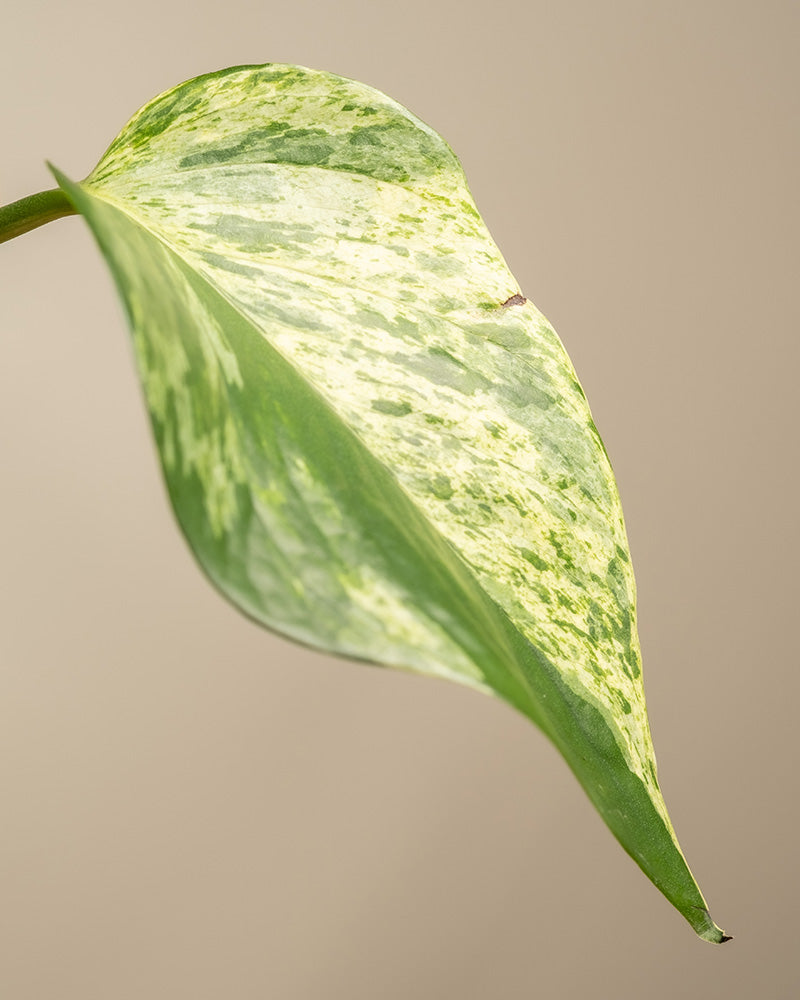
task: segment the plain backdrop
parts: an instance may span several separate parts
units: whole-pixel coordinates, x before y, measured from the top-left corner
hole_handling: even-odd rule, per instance
[[[716,919],[736,940],[720,949],[701,942],[613,840],[557,754],[531,725],[500,703],[449,685],[340,661],[291,646],[242,619],[202,578],[171,518],[135,376],[127,331],[104,264],[79,218],[63,220],[0,248],[0,995],[15,1000],[418,1000],[704,998],[790,1000],[800,994],[796,939],[797,845],[797,443],[800,4],[764,1],[451,2],[138,0],[136,4],[27,0],[4,9],[0,93],[0,200],[4,203],[52,185],[44,160],[84,177],[134,110],[163,90],[196,74],[243,63],[294,62],[360,79],[394,96],[444,135],[462,159],[476,202],[523,289],[555,324],[577,368],[618,476],[637,575],[646,687],[662,785],[679,837]]]

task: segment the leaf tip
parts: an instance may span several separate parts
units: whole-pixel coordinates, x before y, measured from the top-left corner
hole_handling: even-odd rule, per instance
[[[697,907],[698,915],[695,919],[691,920],[693,927],[696,932],[702,939],[715,944],[722,944],[727,942],[733,940],[733,936],[727,934],[715,924],[708,910]]]

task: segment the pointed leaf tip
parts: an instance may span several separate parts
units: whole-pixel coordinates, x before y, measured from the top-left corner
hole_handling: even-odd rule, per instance
[[[733,940],[733,936],[727,934],[715,924],[708,910],[704,908],[697,907],[694,914],[686,914],[689,920],[698,936],[711,943],[720,944]]]

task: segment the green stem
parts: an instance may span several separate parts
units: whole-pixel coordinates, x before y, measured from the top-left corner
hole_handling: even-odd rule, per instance
[[[61,217],[76,214],[75,208],[60,189],[52,189],[32,195],[0,208],[0,243],[4,242]]]

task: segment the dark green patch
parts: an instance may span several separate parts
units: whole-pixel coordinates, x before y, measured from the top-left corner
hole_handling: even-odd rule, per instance
[[[481,500],[486,497],[485,489],[482,483],[474,479],[464,486],[468,495],[474,499]]]
[[[415,340],[420,339],[419,328],[419,324],[405,316],[399,315],[395,317],[395,329],[399,332],[408,336]]]
[[[531,347],[530,335],[524,326],[507,313],[501,311],[496,322],[490,323],[477,322],[470,325],[470,330],[488,341],[506,349],[516,351]],[[493,303],[492,308],[497,309],[499,304]]]
[[[549,568],[549,564],[536,553],[530,549],[524,548],[519,551],[523,558],[541,572],[545,571]]]
[[[620,561],[616,558],[609,560],[606,581],[620,607],[627,609],[630,603],[630,598],[627,588],[627,582]]]
[[[570,633],[583,641],[588,640],[588,634],[572,621],[560,618],[555,613],[551,621],[562,630]]]
[[[521,382],[503,383],[498,386],[499,395],[518,408],[533,406],[539,410],[548,410],[554,402],[554,398],[530,382]]]
[[[414,257],[416,266],[421,270],[438,277],[453,277],[463,273],[465,265],[459,258],[439,254],[437,255],[425,252],[417,252]]]
[[[354,322],[368,329],[376,329],[383,330],[395,337],[400,337],[405,340],[410,338],[415,340],[419,339],[418,327],[414,322],[400,315],[391,318],[375,309],[360,308],[353,318]],[[398,358],[406,359],[404,355],[398,355]]]
[[[558,591],[556,595],[557,601],[559,605],[571,611],[577,611],[577,604],[568,595],[561,591]]]
[[[400,402],[389,400],[379,400],[371,400],[371,408],[378,412],[393,416],[404,416],[412,412],[412,408],[410,404],[404,401]]]
[[[320,126],[291,126],[290,120],[263,121],[245,129],[237,136],[228,133],[183,157],[178,165],[185,169],[226,164],[261,163],[315,166],[368,176],[383,182],[404,184],[413,178],[423,180],[454,158],[441,141],[418,128],[397,111],[387,122],[369,125],[355,125],[348,131],[336,132]],[[264,115],[263,99],[259,99],[257,112]],[[350,111],[358,106],[351,102]]]
[[[394,355],[392,360],[409,371],[419,375],[432,384],[446,386],[466,395],[470,395],[480,388],[488,388],[491,384],[484,377],[470,371],[444,350],[434,348],[426,352],[413,355],[401,354]]]
[[[449,478],[445,475],[439,473],[431,482],[431,491],[438,499],[449,500],[453,495],[454,491]]]
[[[550,530],[548,534],[550,542],[563,566],[570,570],[575,569],[574,561],[564,548],[554,531]]]
[[[233,273],[259,280],[261,280],[263,276],[261,271],[234,260],[229,257],[224,256],[208,251],[200,252],[200,257],[208,264],[216,269]]]
[[[483,425],[493,438],[498,439],[502,437],[504,429],[499,425],[491,421],[484,421]]]
[[[318,128],[301,127],[303,128],[290,128],[285,131],[284,136],[285,139],[316,137],[323,137],[329,134],[326,129]]]
[[[355,127],[351,132],[349,138],[350,144],[356,146],[365,146],[380,147],[385,137],[386,127],[377,125],[376,126],[360,127]]]
[[[430,301],[431,307],[434,312],[445,314],[459,310],[463,305],[463,301],[444,294],[434,296]]]
[[[298,244],[305,245],[314,242],[319,236],[318,231],[312,227],[301,223],[295,224],[286,223],[275,220],[265,221],[232,214],[227,214],[218,217],[213,223],[201,224],[190,224],[188,228],[210,233],[238,247],[241,251],[258,252],[267,247],[280,246],[283,250],[291,246],[296,252]]]
[[[589,634],[594,643],[601,643],[606,634],[606,616],[602,608],[594,601],[590,601],[587,616],[587,625]]]
[[[628,647],[624,659],[624,666],[626,666],[626,673],[635,680],[641,676],[641,666],[637,655],[631,647]]]
[[[507,503],[514,507],[523,519],[528,516],[528,511],[518,498],[511,493],[507,493],[501,498],[499,498],[499,502],[503,503]]]

